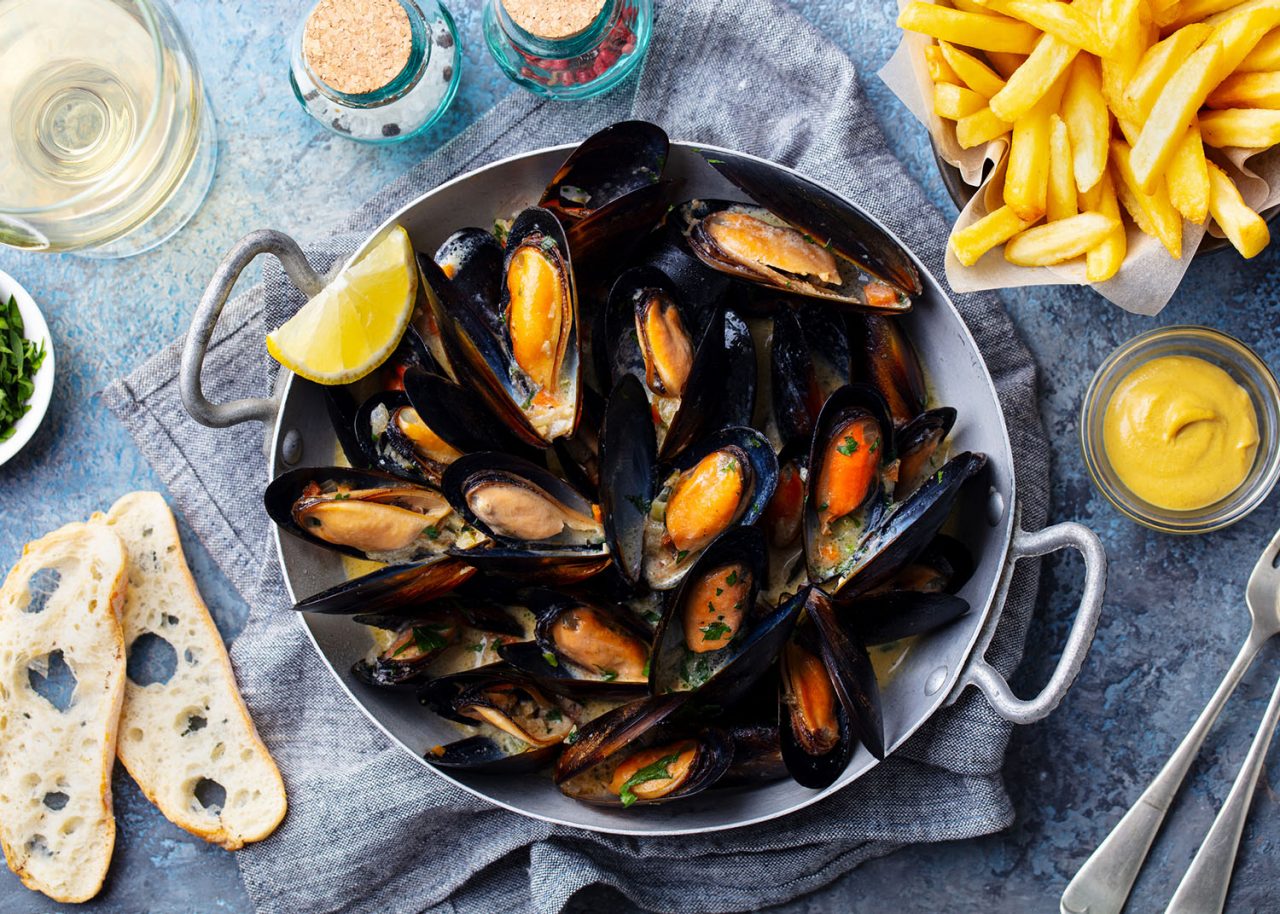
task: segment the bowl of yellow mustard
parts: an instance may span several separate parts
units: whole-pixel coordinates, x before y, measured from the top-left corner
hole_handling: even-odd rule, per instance
[[[1242,342],[1220,331],[1198,326],[1174,326],[1147,331],[1120,346],[1102,363],[1086,391],[1081,412],[1081,441],[1086,465],[1098,489],[1121,513],[1155,530],[1184,534],[1210,532],[1235,523],[1263,502],[1280,477],[1280,386],[1264,361]]]

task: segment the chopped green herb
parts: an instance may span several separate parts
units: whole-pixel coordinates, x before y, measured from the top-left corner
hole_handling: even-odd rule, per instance
[[[860,443],[852,436],[846,436],[842,444],[837,447],[837,451],[846,456],[850,456],[857,452]]]
[[[571,745],[575,744],[578,740],[581,734],[575,726],[568,734],[565,740],[566,744]]]
[[[730,459],[722,469],[722,473],[738,473],[738,464],[736,460]]]
[[[438,539],[440,535],[440,531],[436,525],[429,525],[424,530],[425,535],[432,540]]]
[[[564,718],[559,708],[552,707],[546,714],[546,720],[553,722],[559,722]]]
[[[29,401],[34,393],[34,378],[44,361],[46,354],[44,340],[38,343],[24,338],[25,327],[15,297],[11,296],[6,304],[0,303],[0,442],[11,438],[15,432],[17,423],[30,409]]]
[[[540,244],[541,249],[545,252],[548,252],[556,248],[557,244],[556,239],[549,237],[544,237]]]
[[[643,613],[644,620],[651,624],[656,625],[661,619],[661,614],[652,610],[648,610]]]
[[[628,808],[636,802],[638,798],[633,791],[635,787],[651,781],[671,779],[670,766],[676,763],[679,758],[679,752],[662,758],[640,769],[623,784],[620,791],[620,798],[624,808]]]
[[[619,675],[615,670],[603,669],[599,671],[604,682],[611,682],[617,679]]]
[[[651,663],[651,659],[646,659],[643,669],[643,674],[646,679],[650,676]]]
[[[717,587],[716,590],[716,596],[719,596],[723,594],[723,588]]]
[[[337,492],[333,497],[333,501],[344,501],[350,499],[350,494],[342,492]]]
[[[397,657],[414,646],[423,655],[431,654],[442,649],[447,646],[447,641],[440,633],[444,631],[444,627],[439,625],[412,626],[412,640],[407,642],[395,651],[392,656]]]
[[[871,444],[869,449],[871,453],[875,453],[879,448],[881,440],[880,438],[876,438]]]
[[[824,503],[818,506],[818,510],[821,514],[821,512],[825,512],[829,507],[829,503]]]
[[[677,563],[681,562],[688,556],[689,552],[688,550],[680,550],[677,552],[676,559]]]
[[[542,655],[543,658],[548,665],[558,668],[558,659],[551,651],[544,651]]]
[[[482,642],[470,645],[470,649],[476,653],[480,653],[484,650],[486,645]]]
[[[722,622],[716,621],[711,623],[699,630],[703,632],[703,641],[717,641],[721,640],[727,635],[732,632],[732,628],[728,625]]]
[[[638,495],[633,494],[626,496],[626,500],[635,508],[638,513],[645,514],[650,510],[651,503]]]
[[[521,410],[526,410],[530,408],[537,393],[537,389],[531,390],[521,405]]]
[[[708,163],[713,165],[724,164],[724,160],[708,158],[706,160]]]
[[[726,583],[730,586],[735,586],[738,582],[739,579],[737,570],[735,567],[726,578]]]

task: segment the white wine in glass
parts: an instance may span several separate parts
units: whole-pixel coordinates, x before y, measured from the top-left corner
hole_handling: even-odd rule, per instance
[[[147,250],[173,235],[198,209],[212,180],[216,154],[213,121],[189,46],[171,10],[160,0],[0,0],[0,244],[37,251],[75,251],[92,256],[121,257]]]

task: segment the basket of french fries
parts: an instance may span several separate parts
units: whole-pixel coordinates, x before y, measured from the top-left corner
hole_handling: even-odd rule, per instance
[[[936,3],[912,0],[899,4],[903,43],[880,75],[930,131],[938,157],[977,189],[957,219],[945,255],[948,280],[958,292],[1037,284],[1088,283],[1110,300],[1132,311],[1155,313],[1168,302],[1207,231],[1224,238],[1245,258],[1254,257],[1271,240],[1265,215],[1280,204],[1280,137],[1280,0],[940,0]]]

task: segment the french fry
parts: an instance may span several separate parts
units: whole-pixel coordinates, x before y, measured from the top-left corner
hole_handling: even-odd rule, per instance
[[[1274,0],[1245,0],[1225,10],[1220,11],[1206,17],[1201,20],[1216,28],[1233,18],[1258,9],[1267,9],[1273,5]]]
[[[1244,0],[1182,0],[1177,17],[1169,24],[1179,28],[1193,22],[1198,22],[1216,14],[1222,13],[1240,5]]]
[[[1162,41],[1154,45],[1144,54],[1125,91],[1125,98],[1132,111],[1138,118],[1143,119],[1149,114],[1163,87],[1192,52],[1201,46],[1213,31],[1212,27],[1199,23],[1194,23],[1183,27]]]
[[[982,110],[957,120],[955,128],[957,141],[962,148],[966,149],[978,146],[1008,134],[1012,128],[1012,125],[997,118],[987,107]]]
[[[934,110],[939,116],[955,120],[977,112],[987,107],[987,99],[967,88],[949,83],[934,83]]]
[[[1169,26],[1180,17],[1181,4],[1179,0],[1154,0],[1150,3],[1152,20],[1157,27],[1164,28]]]
[[[1217,23],[1207,43],[1216,43],[1222,47],[1223,53],[1218,62],[1215,83],[1220,82],[1236,69],[1269,31],[1280,24],[1280,0],[1255,0],[1246,7],[1232,13]]]
[[[1046,216],[1049,222],[1059,221],[1076,215],[1078,211],[1077,188],[1073,165],[1072,150],[1067,125],[1061,117],[1055,114],[1051,116],[1050,139],[1050,163],[1047,193]]]
[[[951,0],[951,4],[955,9],[963,11],[984,14],[988,12],[987,8],[983,5],[972,0]]]
[[[1210,188],[1210,212],[1224,234],[1244,258],[1252,258],[1269,244],[1269,230],[1265,220],[1245,204],[1236,186],[1229,176],[1211,161],[1208,165]]]
[[[1011,263],[1022,266],[1046,266],[1064,262],[1081,256],[1102,242],[1121,225],[1120,221],[1095,212],[1085,212],[1060,221],[1030,228],[1014,237],[1005,245],[1004,256]]]
[[[935,83],[946,83],[959,84],[963,82],[946,61],[939,45],[930,45],[925,48],[925,55],[926,63],[931,80]]]
[[[1170,202],[1186,220],[1202,225],[1208,213],[1210,189],[1208,172],[1198,123],[1193,125],[1179,144],[1169,164],[1166,174]]]
[[[1119,200],[1141,230],[1158,239],[1174,259],[1180,259],[1182,251],[1182,222],[1180,214],[1173,207],[1169,199],[1167,186],[1162,180],[1153,193],[1143,191],[1131,167],[1131,150],[1123,141],[1113,140],[1110,159],[1116,180],[1115,187]]]
[[[966,266],[971,266],[990,250],[1017,234],[1032,226],[1033,222],[1020,219],[1010,206],[1003,206],[963,229],[954,233],[951,239],[952,250],[959,261]]]
[[[1268,109],[1228,109],[1205,112],[1201,118],[1200,128],[1204,143],[1216,148],[1231,147],[1264,148],[1280,144],[1280,111]]]
[[[993,51],[987,50],[985,55],[995,71],[1004,79],[1008,79],[1025,61],[1027,55]]]
[[[1120,42],[1110,55],[1101,59],[1102,91],[1110,108],[1117,116],[1140,120],[1140,115],[1133,111],[1126,98],[1125,91],[1143,56],[1152,43],[1151,31],[1137,18],[1120,27]]]
[[[1127,253],[1127,235],[1121,221],[1121,214],[1111,175],[1108,171],[1092,188],[1081,197],[1081,204],[1084,211],[1097,213],[1116,220],[1118,227],[1103,240],[1086,252],[1086,279],[1092,283],[1100,283],[1112,278],[1119,270]]]
[[[1087,53],[1076,56],[1066,79],[1061,115],[1067,126],[1073,154],[1073,169],[1078,189],[1083,192],[1094,186],[1105,171],[1111,133],[1109,112],[1101,91],[1101,76],[1098,61]]]
[[[1119,56],[1124,43],[1129,40],[1128,32],[1134,24],[1138,22],[1141,0],[1101,0],[1097,18],[1098,28],[1104,49],[1103,57]]]
[[[1261,39],[1236,68],[1236,73],[1251,72],[1264,72],[1280,70],[1280,29],[1275,29]]]
[[[1007,17],[950,9],[915,0],[901,10],[897,23],[901,28],[925,34],[940,40],[982,50],[1030,54],[1039,34],[1034,27]]]
[[[1223,46],[1212,40],[1186,58],[1160,93],[1132,148],[1131,169],[1140,190],[1147,194],[1154,194],[1163,183],[1161,179],[1165,168],[1195,115],[1209,93],[1219,80],[1218,69],[1224,54]]]
[[[1061,79],[1032,109],[1014,124],[1003,193],[1004,200],[1022,220],[1033,222],[1043,216],[1046,211],[1049,162],[1049,146],[1051,117],[1058,109],[1063,88]]]
[[[1234,108],[1280,108],[1280,72],[1237,72],[1228,77],[1207,96],[1206,105],[1211,108],[1223,109]]]
[[[953,73],[969,88],[989,99],[1004,88],[1005,82],[998,74],[985,63],[974,56],[946,42],[942,42],[937,47],[939,53]]]
[[[1035,48],[1022,66],[1011,76],[1002,90],[990,99],[991,110],[1001,119],[1014,123],[1034,107],[1059,80],[1079,52],[1079,48],[1073,47],[1054,35],[1046,33],[1039,40]]]
[[[1096,17],[1091,18],[1082,14],[1080,10],[1066,3],[1055,0],[987,0],[987,5],[995,11],[1027,23],[1048,34],[1053,34],[1070,45],[1100,56],[1109,50],[1104,44],[1098,30]]]

